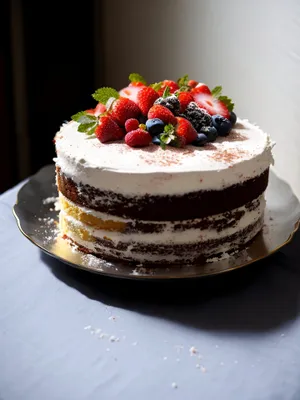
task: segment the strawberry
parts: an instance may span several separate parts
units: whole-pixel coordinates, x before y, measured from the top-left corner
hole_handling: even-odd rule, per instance
[[[190,92],[180,92],[178,93],[178,97],[180,104],[180,113],[184,113],[185,110],[189,103],[194,101],[193,97]]]
[[[110,115],[120,126],[124,126],[126,121],[127,120],[131,118],[137,118],[140,114],[140,110],[138,106],[131,100],[127,98],[121,97],[120,97],[113,101],[108,111]]]
[[[99,102],[95,108],[86,110],[86,113],[98,117],[98,116],[106,111],[106,107],[102,104],[100,103]]]
[[[176,117],[177,123],[175,130],[177,135],[180,136],[184,137],[186,140],[186,144],[188,144],[194,142],[197,138],[197,132],[191,123],[186,119],[182,117]]]
[[[158,93],[151,87],[150,86],[146,86],[140,89],[137,95],[137,103],[143,115],[147,115],[147,114],[149,110],[152,106],[155,100],[157,100],[159,97]]]
[[[129,86],[126,87],[119,91],[120,96],[123,97],[128,98],[137,104],[137,97],[139,92],[145,87],[146,87],[143,83],[139,82],[132,82],[134,83],[130,83]]]
[[[196,93],[198,94],[193,94],[194,100],[197,104],[199,107],[204,109],[211,115],[219,114],[224,117],[228,119],[230,118],[230,114],[226,106],[223,101],[219,100],[211,95],[212,94],[200,93]]]
[[[161,96],[162,96],[166,87],[168,86],[170,89],[170,93],[174,93],[175,91],[179,89],[179,85],[174,81],[170,80],[163,80],[160,89],[157,91],[160,97]]]
[[[177,121],[175,117],[171,111],[167,108],[161,105],[157,104],[151,107],[148,113],[148,119],[158,118],[164,122],[165,124],[169,124],[176,125]]]
[[[191,94],[193,94],[193,95],[205,93],[206,94],[211,94],[211,92],[208,86],[203,83],[199,83],[191,90]]]
[[[194,80],[189,80],[188,82],[188,86],[191,88],[193,88],[197,86],[198,82]]]
[[[125,130],[127,133],[134,130],[138,129],[139,125],[140,124],[138,120],[133,118],[128,119],[125,123]]]
[[[133,147],[143,147],[147,146],[152,142],[152,138],[150,134],[146,131],[142,129],[139,128],[130,132],[125,135],[125,142],[128,146]]]
[[[103,143],[110,141],[119,140],[121,140],[124,136],[124,132],[122,128],[109,116],[105,115],[99,118],[99,123],[95,130],[95,134],[98,139]]]

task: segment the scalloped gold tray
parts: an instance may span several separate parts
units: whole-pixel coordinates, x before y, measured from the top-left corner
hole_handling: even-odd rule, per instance
[[[103,259],[84,254],[76,250],[65,240],[60,237],[57,228],[58,213],[54,206],[54,200],[57,196],[57,191],[55,183],[55,170],[54,165],[48,165],[39,171],[27,181],[19,191],[16,203],[13,208],[13,212],[20,230],[28,239],[46,253],[73,267],[82,269],[91,272],[120,278],[135,279],[149,279],[153,280],[195,278],[211,276],[235,270],[253,263],[274,253],[289,242],[299,227],[300,209],[300,203],[287,183],[280,179],[271,171],[269,184],[266,194],[267,205],[263,230],[256,237],[249,247],[225,259],[194,265],[180,265],[148,267],[121,262],[108,262]]]

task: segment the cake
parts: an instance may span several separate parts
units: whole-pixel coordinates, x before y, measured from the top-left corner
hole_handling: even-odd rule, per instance
[[[160,265],[171,264],[201,263],[211,258],[233,253],[246,246],[262,229],[266,204],[264,195],[268,185],[269,169],[273,162],[272,151],[273,143],[269,135],[247,120],[238,118],[233,110],[234,103],[223,94],[220,85],[212,89],[185,76],[175,81],[170,80],[149,84],[138,74],[130,74],[128,86],[118,91],[107,87],[96,90],[93,96],[97,103],[95,108],[74,114],[70,120],[62,124],[54,139],[56,154],[56,177],[60,206],[60,232],[69,243],[78,246],[79,250],[109,260],[119,260],[131,263]]]

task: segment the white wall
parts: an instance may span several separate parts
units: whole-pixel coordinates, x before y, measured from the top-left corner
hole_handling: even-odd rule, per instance
[[[176,78],[187,73],[192,78],[205,82],[211,86],[222,84],[225,94],[230,95],[236,103],[236,111],[239,116],[256,123],[271,134],[276,143],[274,150],[276,172],[291,184],[297,194],[300,198],[300,0],[294,0],[126,0],[104,0],[104,16],[103,14],[105,46],[105,74],[106,84],[121,87],[127,83],[127,77],[130,72],[140,72],[150,81],[157,81],[167,78]]]

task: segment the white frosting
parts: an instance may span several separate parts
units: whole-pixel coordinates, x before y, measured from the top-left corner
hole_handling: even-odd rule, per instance
[[[267,169],[273,162],[272,151],[273,143],[268,134],[264,133],[261,129],[245,120],[239,120],[232,131],[226,138],[219,138],[213,143],[203,147],[186,146],[183,150],[170,147],[163,151],[159,146],[153,145],[143,148],[131,148],[123,142],[115,142],[103,144],[95,137],[91,137],[77,131],[78,124],[73,121],[63,125],[56,135],[56,145],[57,157],[55,161],[65,175],[72,178],[76,183],[88,184],[101,190],[108,190],[126,195],[144,195],[149,192],[153,195],[179,194],[202,190],[219,190],[257,176]]]

